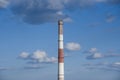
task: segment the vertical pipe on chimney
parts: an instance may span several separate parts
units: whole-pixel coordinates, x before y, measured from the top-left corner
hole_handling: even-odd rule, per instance
[[[64,58],[63,45],[63,22],[64,21],[60,20],[58,22],[58,80],[64,80]]]

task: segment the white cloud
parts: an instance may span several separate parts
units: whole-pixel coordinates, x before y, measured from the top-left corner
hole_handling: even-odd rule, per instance
[[[22,52],[19,56],[20,58],[27,59],[29,57],[29,53],[25,52]]]
[[[120,62],[116,62],[113,64],[118,65],[120,66]]]
[[[62,11],[58,11],[57,14],[59,15],[63,15],[63,12]]]
[[[104,58],[102,59],[108,58],[112,58],[116,57],[117,58],[118,57],[119,59],[120,55],[120,54],[114,54],[116,53],[110,54],[105,54],[104,52],[104,54],[96,52],[94,53],[93,53],[89,55],[88,54],[86,58],[89,59],[99,59]]]
[[[31,54],[30,54],[26,52],[22,52],[20,55],[21,58],[24,59],[31,61],[33,63],[37,63],[35,62],[40,63],[56,63],[57,62],[57,58],[53,57],[48,57],[46,52],[45,51],[37,50],[36,51]]]
[[[85,57],[88,59],[96,59],[107,58],[120,57],[120,54],[111,53],[107,54],[109,53],[105,54],[106,53],[99,53],[97,49],[98,48],[91,48],[91,49],[84,52],[84,53],[88,53],[89,54]]]
[[[51,58],[47,58],[46,61],[46,62],[51,63],[56,63],[57,62],[57,58],[53,57],[49,57]]]
[[[103,55],[99,53],[95,53],[94,55],[93,53],[93,58],[100,58],[105,57]]]
[[[57,61],[58,60],[54,57],[48,57],[45,51],[42,51],[38,50],[34,52],[31,56],[31,58],[38,61],[39,62],[48,62],[53,63]]]
[[[90,48],[89,50],[84,51],[84,53],[92,54],[98,52],[97,48],[93,47],[94,48]]]
[[[96,59],[103,58],[105,56],[100,53],[95,53],[86,57],[88,58],[86,59]]]
[[[0,0],[0,8],[6,8],[8,6],[9,2],[9,0]]]
[[[76,51],[81,49],[81,47],[79,43],[69,42],[71,43],[67,43],[65,46],[66,49],[72,51]]]
[[[62,20],[65,22],[73,22],[73,20],[69,17],[67,17]]]
[[[93,53],[97,52],[97,48],[92,48],[88,51],[91,53]]]
[[[32,59],[37,59],[35,60],[39,59],[40,61],[44,60],[47,56],[45,51],[42,51],[38,50],[34,52],[31,56]]]

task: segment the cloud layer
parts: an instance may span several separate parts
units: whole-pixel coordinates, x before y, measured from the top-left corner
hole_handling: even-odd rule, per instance
[[[6,8],[8,5],[9,4],[11,8],[10,8],[13,13],[16,17],[18,17],[23,21],[30,24],[40,24],[50,22],[54,22],[58,20],[59,19],[63,19],[64,21],[71,22],[72,20],[69,15],[64,12],[66,10],[72,12],[74,10],[82,8],[82,9],[85,8],[89,7],[90,9],[90,6],[94,6],[99,3],[109,4],[113,5],[118,4],[120,4],[120,0],[0,0],[0,8]],[[108,21],[114,20],[112,19],[114,18],[109,18],[109,19]]]
[[[18,0],[14,1],[14,2],[11,8],[11,9],[14,14],[19,17],[25,22],[32,24],[40,24],[48,22],[54,22],[58,20],[59,19],[64,19],[62,20],[66,19],[64,20],[68,19],[70,20],[69,16],[63,13],[62,11],[64,7],[63,2],[63,0]]]

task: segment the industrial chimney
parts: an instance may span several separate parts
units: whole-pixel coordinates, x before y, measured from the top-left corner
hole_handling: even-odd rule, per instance
[[[58,22],[58,80],[64,80],[64,57],[63,44],[63,22],[64,21],[60,20]]]

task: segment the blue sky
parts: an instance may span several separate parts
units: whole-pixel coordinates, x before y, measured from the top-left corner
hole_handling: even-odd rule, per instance
[[[64,23],[64,42],[65,64],[65,80],[104,80],[119,80],[120,78],[120,46],[119,48],[120,42],[120,36],[119,38],[120,30],[120,1],[118,0],[61,0],[0,0],[0,80],[49,80],[57,80],[57,66],[58,36],[58,22],[57,24],[58,19],[63,19]]]

